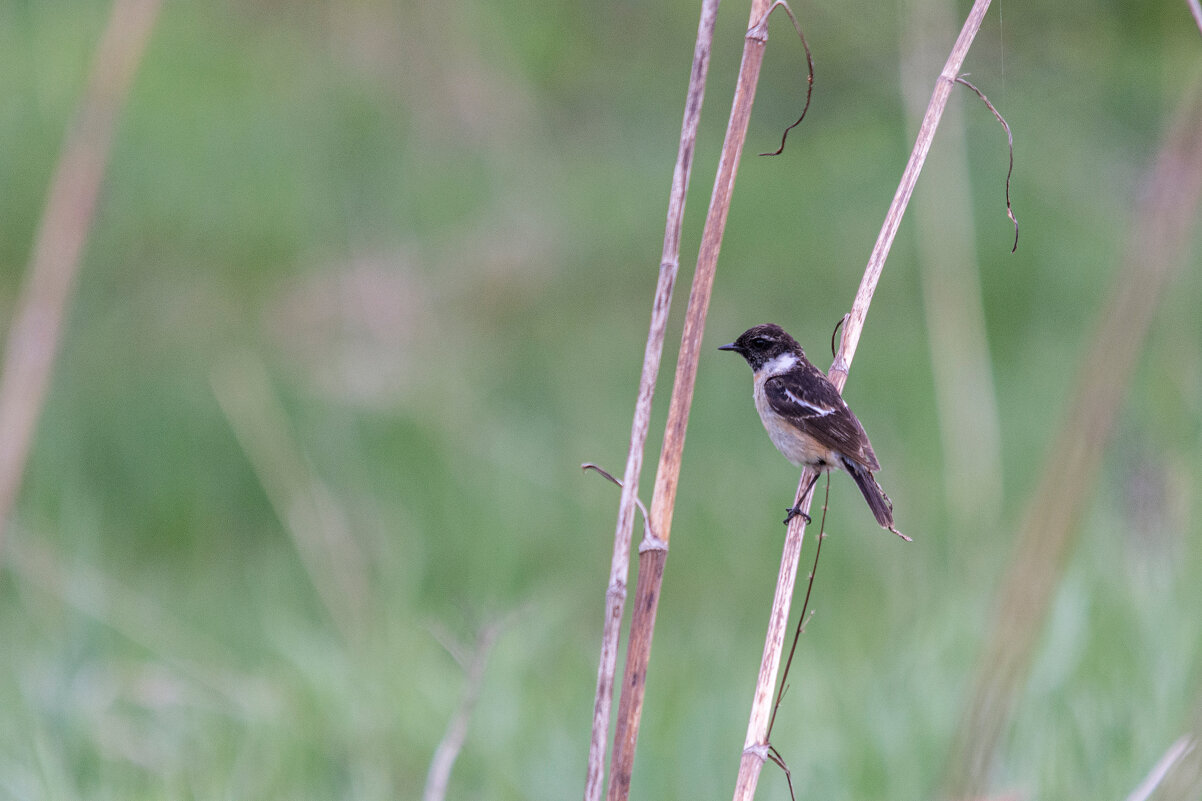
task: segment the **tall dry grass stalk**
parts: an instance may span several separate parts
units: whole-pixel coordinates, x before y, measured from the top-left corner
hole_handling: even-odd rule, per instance
[[[245,352],[228,358],[213,371],[211,382],[216,399],[263,488],[282,526],[288,533],[316,591],[342,635],[352,645],[361,645],[369,631],[370,610],[374,607],[368,555],[354,536],[347,515],[333,491],[318,475],[291,431],[288,415],[273,388],[265,366],[255,357]]]
[[[985,792],[999,742],[1023,683],[1079,526],[1106,445],[1157,308],[1171,279],[1182,269],[1197,224],[1202,183],[1202,83],[1196,80],[1185,95],[1134,205],[1133,225],[1126,256],[1090,341],[1089,351],[1082,362],[1063,426],[1052,443],[1039,481],[1025,512],[1010,564],[1002,582],[991,632],[985,642],[948,769],[944,796],[953,799],[976,797]]]
[[[976,0],[937,79],[922,121],[917,138],[870,257],[844,327],[842,341],[827,376],[841,392],[845,385],[872,298],[885,262],[962,65],[990,5],[989,0]],[[748,801],[753,798],[762,766],[768,755],[767,731],[771,717],[772,701],[806,524],[804,516],[792,517],[788,527],[769,624],[734,794],[735,801]],[[809,511],[812,494],[803,499],[800,494],[811,484],[813,473],[806,469],[799,480],[796,502],[804,505],[803,511]]]
[[[1157,762],[1145,777],[1127,797],[1126,801],[1147,801],[1179,764],[1196,749],[1197,744],[1193,737],[1186,735],[1177,739]]]
[[[701,343],[721,243],[767,38],[768,0],[753,0],[738,80],[703,233],[688,305],[650,511],[651,541],[640,548],[639,567],[626,661],[617,717],[607,799],[613,801],[627,799],[645,691],[645,681],[671,529],[672,516]],[[628,482],[624,491],[633,489]]]
[[[435,750],[427,774],[427,778],[421,801],[445,801],[452,769],[467,737],[472,714],[481,694],[488,657],[504,625],[505,620],[497,620],[486,624],[478,631],[475,643],[469,655],[465,649],[449,642],[443,644],[465,671],[465,684],[461,701],[451,718],[444,736]]]
[[[673,292],[678,271],[684,211],[704,95],[719,0],[703,0],[667,213],[667,219],[657,285],[633,420],[629,450],[622,485],[608,587],[584,796],[585,801],[599,801],[603,791],[605,755],[613,698],[614,681],[627,586],[633,527],[643,458]]]
[[[943,461],[944,496],[950,519],[958,529],[975,528],[975,521],[997,518],[1001,507],[1002,483],[1000,422],[979,277],[965,119],[961,103],[950,104],[941,123],[939,153],[926,164],[922,186],[917,189],[912,204],[922,295]],[[956,10],[953,0],[902,0],[898,5],[902,22],[900,81],[909,124],[916,130],[924,113],[928,95],[928,76],[937,66],[939,48],[954,29]]]
[[[160,0],[115,0],[91,66],[86,87],[77,105],[49,190],[6,344],[0,379],[0,547],[21,483],[52,374],[71,291],[77,275],[120,114],[160,7]]]

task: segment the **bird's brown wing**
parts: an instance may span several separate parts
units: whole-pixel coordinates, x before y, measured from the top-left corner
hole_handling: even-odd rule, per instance
[[[816,367],[808,370],[794,370],[768,379],[764,386],[765,396],[774,410],[823,445],[863,464],[871,471],[880,468],[863,427],[831,383]]]

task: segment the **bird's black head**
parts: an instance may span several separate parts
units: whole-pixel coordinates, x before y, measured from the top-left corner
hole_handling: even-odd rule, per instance
[[[719,349],[733,351],[742,355],[754,371],[758,371],[763,365],[784,354],[789,353],[804,357],[803,349],[789,334],[776,324],[762,324],[749,329],[742,334],[732,343],[718,347]]]

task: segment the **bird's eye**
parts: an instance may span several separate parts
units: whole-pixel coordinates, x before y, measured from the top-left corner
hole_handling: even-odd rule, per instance
[[[766,348],[769,344],[768,339],[762,336],[758,336],[752,339],[752,345],[757,348]]]

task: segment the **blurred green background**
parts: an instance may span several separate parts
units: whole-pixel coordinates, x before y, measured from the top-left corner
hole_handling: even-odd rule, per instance
[[[556,800],[581,793],[618,491],[578,467],[584,460],[623,470],[699,6],[694,2],[589,4],[234,1],[165,3],[122,118],[0,579],[0,798],[415,798],[466,683],[453,651],[470,651],[480,627],[503,620],[448,797]],[[1034,487],[1108,286],[1120,265],[1133,205],[1174,107],[1199,78],[1202,43],[1183,3],[995,4],[965,67],[1015,130],[1014,207],[1023,229],[1016,255],[1003,205],[1004,133],[966,90],[952,94],[964,133],[939,132],[932,159],[960,135],[969,208],[920,183],[939,224],[903,223],[862,338],[846,394],[871,435],[907,546],[876,527],[849,479],[836,475],[813,609],[774,738],[805,798],[924,798],[936,793],[1022,511]],[[967,5],[950,10],[915,76],[904,67],[912,7],[855,1],[796,7],[817,61],[813,106],[781,158],[761,158],[801,108],[805,60],[785,20],[775,21],[716,282],[685,455],[633,786],[634,798],[724,797],[733,787],[782,541],[781,519],[798,475],[772,448],[753,412],[747,366],[715,348],[756,322],[781,322],[827,367],[830,330],[849,305],[912,141],[901,83],[930,87]],[[1159,310],[991,784],[1030,798],[1124,798],[1196,714],[1201,676],[1202,283],[1196,238],[1190,261]],[[7,330],[52,172],[109,8],[105,2],[0,2],[0,315]],[[919,247],[963,231],[970,213],[999,435],[990,501],[957,512],[936,391]],[[681,275],[643,479],[648,502],[683,307],[747,23],[747,8],[728,3],[719,20],[685,231]],[[759,797],[787,798],[783,775],[768,766]]]

